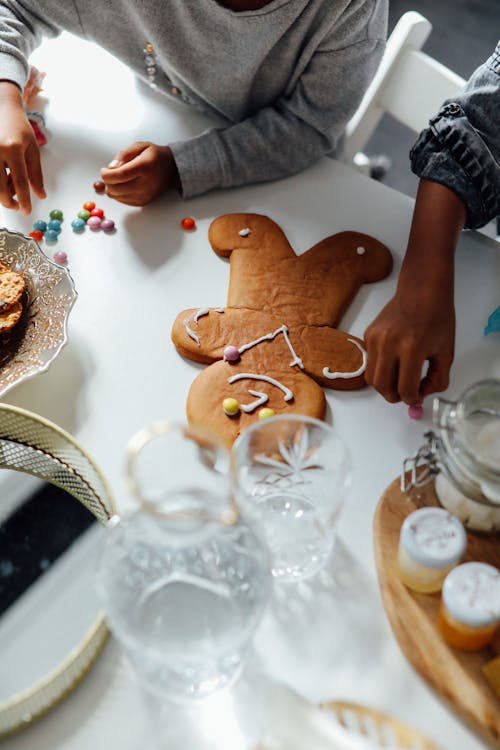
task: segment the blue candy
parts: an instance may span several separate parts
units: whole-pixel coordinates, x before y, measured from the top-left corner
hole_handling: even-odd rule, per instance
[[[33,225],[34,229],[41,230],[39,231],[45,232],[47,229],[47,223],[43,220],[39,219],[35,221]]]
[[[61,220],[57,219],[51,219],[48,223],[48,229],[53,230],[60,232],[61,228]]]
[[[75,218],[71,223],[72,228],[75,232],[79,232],[83,230],[85,227],[86,223],[84,219],[80,218]]]
[[[50,242],[51,241],[57,241],[59,232],[53,229],[47,229],[47,230],[44,235],[45,239]]]

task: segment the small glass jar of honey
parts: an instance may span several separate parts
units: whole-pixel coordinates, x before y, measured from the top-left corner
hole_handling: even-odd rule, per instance
[[[408,588],[421,593],[431,593],[439,591],[447,574],[462,559],[466,546],[466,535],[462,523],[445,509],[433,507],[425,507],[412,512],[405,520],[401,528],[398,553],[398,562],[400,578]]]
[[[468,651],[479,650],[492,640],[500,623],[500,571],[494,566],[479,562],[468,562],[455,567],[446,577],[442,590],[442,596],[438,619],[439,628],[446,641],[455,648]]]

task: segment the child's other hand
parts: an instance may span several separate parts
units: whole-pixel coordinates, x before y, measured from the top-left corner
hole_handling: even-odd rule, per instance
[[[409,405],[420,405],[427,394],[445,390],[449,382],[449,374],[454,355],[455,319],[453,299],[446,299],[446,294],[429,296],[418,292],[413,296],[407,289],[397,292],[367,329],[365,335],[367,354],[366,380],[390,403],[402,401]],[[428,362],[428,370],[422,379],[422,372],[425,362]]]
[[[30,214],[31,208],[30,186],[36,196],[40,198],[45,198],[46,194],[44,189],[39,150],[33,130],[26,116],[22,106],[21,92],[15,84],[7,81],[0,81],[0,203],[7,208],[21,210],[25,214]]]
[[[137,142],[119,152],[113,161],[105,168],[101,169],[101,175],[106,187],[106,192],[108,196],[128,205],[135,206],[144,206],[170,189],[180,187],[179,177],[173,156],[168,146],[159,146],[149,142]]]

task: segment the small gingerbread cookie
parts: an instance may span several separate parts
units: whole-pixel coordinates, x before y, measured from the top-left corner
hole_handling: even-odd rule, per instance
[[[20,301],[25,289],[25,282],[23,276],[16,272],[10,271],[7,267],[0,264],[0,313],[4,313]]]
[[[0,334],[6,333],[10,331],[19,321],[21,317],[23,310],[23,306],[21,302],[18,302],[13,305],[5,312],[0,312]]]
[[[330,236],[300,255],[295,253],[282,230],[268,217],[257,214],[228,214],[214,220],[209,229],[209,240],[216,253],[230,259],[230,281],[226,307],[189,309],[179,314],[172,328],[172,339],[180,354],[209,366],[200,372],[188,392],[187,413],[190,424],[199,424],[213,430],[229,444],[250,424],[264,415],[295,413],[324,418],[326,402],[322,386],[343,390],[359,388],[365,384],[366,354],[363,340],[336,328],[361,285],[383,279],[392,270],[392,256],[384,245],[368,235],[349,231]]]

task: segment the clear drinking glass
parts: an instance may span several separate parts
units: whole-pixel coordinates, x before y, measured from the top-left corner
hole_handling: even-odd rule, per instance
[[[323,567],[331,552],[334,542],[334,526],[351,479],[350,459],[345,444],[329,425],[313,418],[297,415],[271,417],[254,424],[239,437],[232,448],[235,465],[236,493],[239,504],[258,526],[266,539],[271,556],[271,570],[274,577],[283,581],[296,581],[310,577]]]
[[[135,436],[130,443],[128,473],[131,487],[140,504],[137,510],[113,521],[106,537],[98,569],[97,586],[103,601],[111,629],[122,644],[140,679],[147,688],[175,700],[202,698],[232,683],[239,673],[267,600],[270,587],[269,559],[266,545],[241,515],[231,496],[230,457],[226,448],[207,435],[182,425],[159,423]]]

